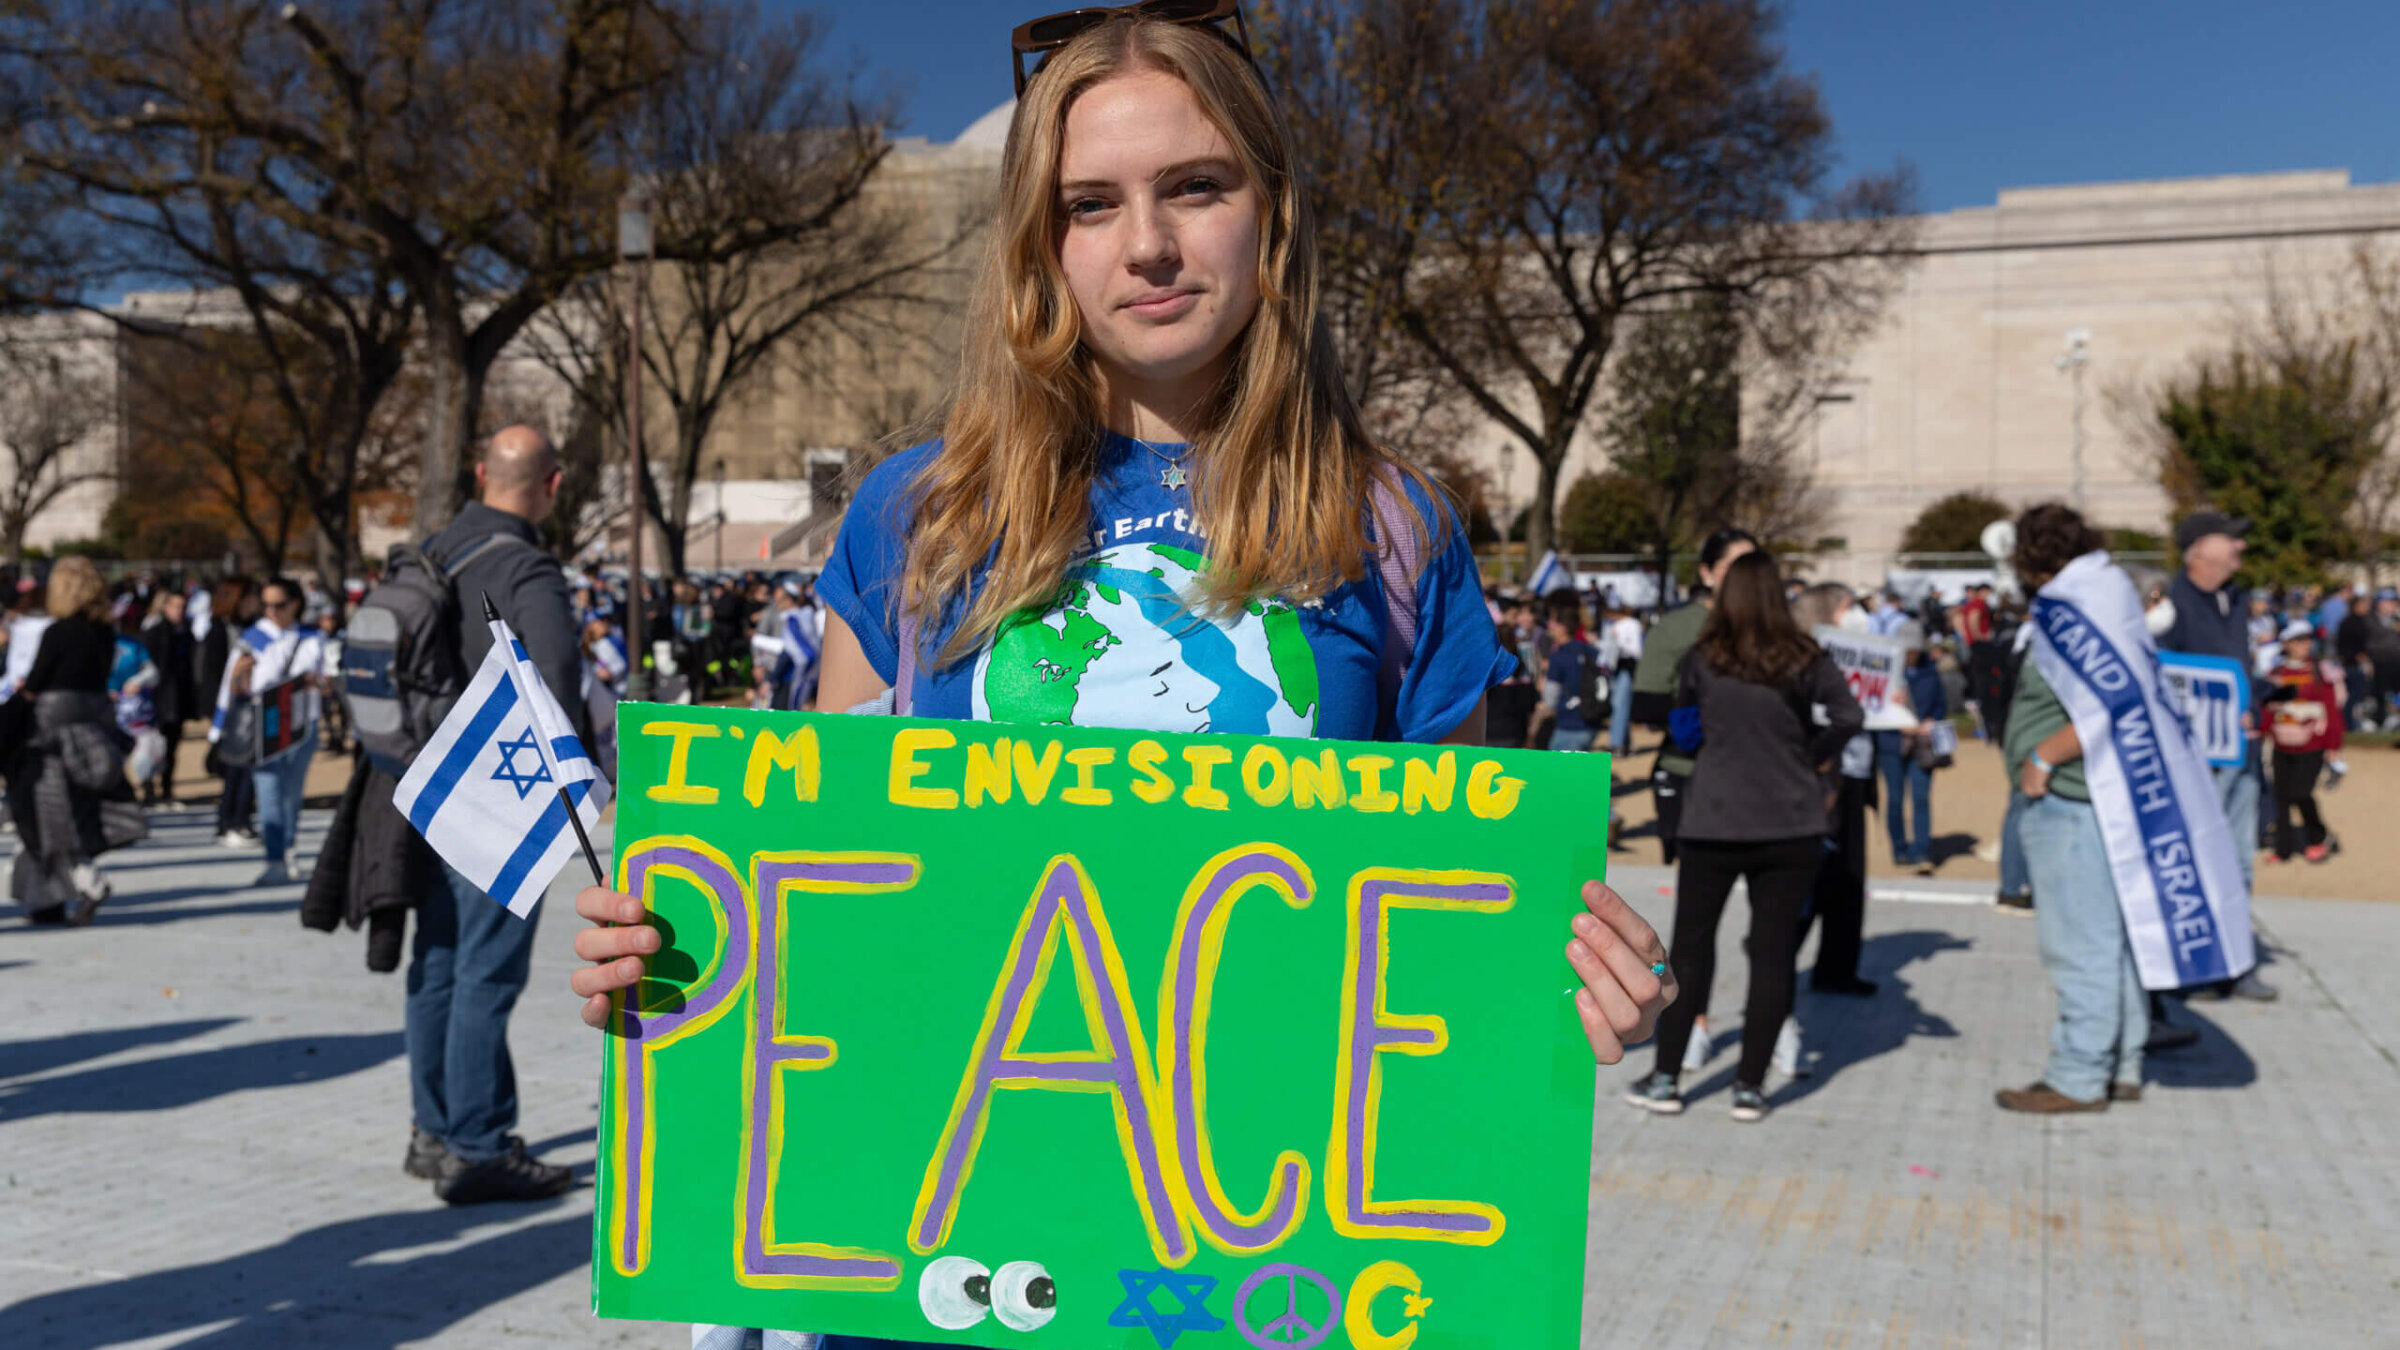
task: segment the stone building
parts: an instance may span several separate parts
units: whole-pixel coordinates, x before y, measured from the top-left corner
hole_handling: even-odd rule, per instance
[[[1952,492],[1980,488],[2014,504],[2074,497],[2076,374],[2059,363],[2077,332],[2085,355],[2082,472],[2084,509],[2101,524],[2167,533],[2167,503],[2111,396],[2146,388],[2227,341],[2242,316],[2263,310],[2270,279],[2333,286],[2362,240],[2400,251],[2400,184],[2353,185],[2344,170],[2003,190],[1994,206],[1960,209],[1923,218],[1923,252],[1874,335],[1846,360],[1846,375],[1818,406],[1811,439],[1817,477],[1834,507],[1823,533],[1836,545],[1823,560],[1827,573],[1856,582],[1878,580],[1907,525],[1925,505]]]

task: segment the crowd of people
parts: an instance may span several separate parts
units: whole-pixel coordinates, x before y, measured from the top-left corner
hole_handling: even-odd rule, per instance
[[[1631,1095],[1650,1111],[1679,1112],[1678,1077],[1708,1063],[1707,1003],[1717,923],[1733,879],[1746,880],[1753,910],[1751,987],[1733,1107],[1744,1120],[1763,1116],[1765,1073],[1805,1074],[1787,966],[1809,924],[1822,924],[1814,991],[1872,997],[1877,987],[1856,971],[1867,876],[1866,816],[1881,812],[1895,866],[1934,874],[1933,783],[1964,734],[1993,744],[2008,776],[2007,807],[1998,820],[1964,822],[2000,873],[1995,905],[2072,932],[2060,950],[2091,949],[2122,928],[2114,893],[2089,884],[2110,871],[2061,701],[2032,668],[2031,600],[2044,582],[2102,543],[2098,533],[2048,507],[2019,523],[2034,532],[2008,586],[1973,580],[1948,604],[1932,589],[1916,595],[1776,576],[1783,605],[1771,620],[1757,605],[1720,606],[1728,576],[1759,580],[1755,539],[1724,529],[1704,541],[1687,603],[1639,615],[1608,592],[1486,593],[1500,644],[1518,657],[1517,673],[1492,692],[1488,744],[1570,752],[1607,749],[1630,765],[1636,730],[1657,731],[1648,778],[1662,860],[1680,869],[1674,952],[1685,1000],[1662,1021],[1657,1070]],[[2327,860],[2340,849],[2317,794],[2342,782],[2346,734],[2400,729],[2400,592],[2355,586],[2244,593],[2235,585],[2249,523],[2205,509],[2181,522],[2175,576],[2133,563],[2114,569],[2141,596],[2141,625],[2157,652],[2236,660],[2252,679],[2242,761],[2211,766],[2210,782],[2232,838],[2246,893],[2259,866]],[[2192,1045],[2197,1031],[2174,1020],[2169,1001],[2104,965],[2062,980],[2087,1005],[2103,986],[2142,1005],[2109,1042],[2111,1078],[2094,1078],[2095,1051],[2053,1058],[2051,1093],[2004,1095],[2003,1105],[2040,1111],[2139,1099],[2139,1053]],[[1789,636],[1830,631],[1879,637],[1898,649],[1899,677],[1880,693],[1893,714],[1867,727],[1848,695],[1817,697],[1825,666],[1802,661]],[[2206,983],[2207,992],[2268,1002],[2278,994],[2252,967]],[[1808,769],[1822,809],[1797,812],[1769,786]]]

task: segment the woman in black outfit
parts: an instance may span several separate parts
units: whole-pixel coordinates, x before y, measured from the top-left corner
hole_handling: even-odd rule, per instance
[[[211,627],[201,642],[198,691],[204,718],[212,716],[218,692],[222,687],[224,672],[241,633],[262,611],[249,579],[237,575],[219,581],[211,596]],[[212,743],[207,756],[207,769],[221,778],[217,815],[217,842],[228,847],[241,847],[259,840],[251,821],[253,810],[253,784],[248,767],[223,764]]]
[[[1735,1120],[1755,1121],[1767,1114],[1763,1090],[1779,1029],[1792,1009],[1796,958],[1808,898],[1823,862],[1829,820],[1827,776],[1843,747],[1863,724],[1863,713],[1834,662],[1794,623],[1773,557],[1754,551],[1729,565],[1718,584],[1710,617],[1678,671],[1674,735],[1688,748],[1698,745],[1679,834],[1680,872],[1670,963],[1682,990],[1705,991],[1713,976],[1718,923],[1735,880],[1747,879],[1753,920],[1746,945],[1751,973],[1732,1111]],[[1678,1076],[1700,998],[1687,996],[1669,1007],[1659,1024],[1657,1069],[1627,1094],[1632,1104],[1660,1114],[1681,1112]]]
[[[197,680],[198,646],[191,634],[185,597],[179,586],[168,583],[155,594],[138,636],[160,675],[154,694],[158,728],[166,744],[165,756],[153,779],[141,785],[144,803],[156,802],[171,810],[178,808],[173,796],[174,774],[184,723],[202,710]]]
[[[11,891],[36,923],[88,923],[111,891],[93,860],[98,854],[141,838],[146,830],[124,767],[127,745],[116,724],[114,702],[107,688],[117,642],[105,587],[89,559],[71,556],[54,565],[47,583],[47,607],[54,621],[44,632],[20,698],[32,699],[32,731],[9,768],[9,806],[22,841],[11,879]]]

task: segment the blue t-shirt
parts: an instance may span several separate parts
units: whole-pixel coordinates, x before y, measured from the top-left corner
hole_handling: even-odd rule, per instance
[[[1582,689],[1581,666],[1584,661],[1598,662],[1599,651],[1587,641],[1571,640],[1560,645],[1549,658],[1544,680],[1558,684],[1559,694],[1554,730],[1579,731],[1596,729],[1600,722],[1586,718],[1578,702]]]
[[[1378,676],[1387,614],[1376,570],[1316,601],[1260,600],[1229,617],[1211,617],[1181,604],[1206,566],[1207,542],[1197,534],[1179,462],[1187,446],[1141,442],[1108,432],[1091,494],[1090,544],[1050,606],[1013,615],[985,648],[940,670],[931,661],[963,607],[955,603],[943,631],[923,633],[910,712],[923,717],[1146,730],[1433,742],[1453,731],[1489,687],[1511,674],[1516,659],[1498,648],[1476,565],[1456,516],[1410,485],[1410,496],[1437,526],[1417,596],[1418,633],[1388,722],[1378,725]],[[818,586],[819,598],[852,629],[877,673],[889,682],[898,676],[896,598],[915,504],[914,484],[941,444],[937,440],[900,453],[867,475],[853,498]]]

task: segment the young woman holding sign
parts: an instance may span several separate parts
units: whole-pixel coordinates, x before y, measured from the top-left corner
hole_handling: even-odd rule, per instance
[[[1150,4],[1056,15],[1016,29],[1017,56],[1046,53],[1022,91],[1005,153],[991,252],[967,322],[962,379],[939,438],[892,457],[861,482],[818,588],[826,609],[820,707],[848,708],[884,697],[916,716],[1150,729],[1482,744],[1486,690],[1509,675],[1514,659],[1499,651],[1461,523],[1420,476],[1370,439],[1344,386],[1321,318],[1314,230],[1280,117],[1248,54],[1235,0],[1151,0]],[[1649,1032],[1675,989],[1658,936],[1609,887],[1590,881],[1566,951],[1583,984],[1574,1001],[1596,1060],[1610,1064]],[[659,939],[636,899],[593,887],[578,896],[578,912],[602,926],[580,934],[574,987],[590,1025],[604,1025],[610,992],[632,987]],[[1041,639],[1062,625],[1112,641],[1061,651]],[[1386,653],[1388,632],[1413,621],[1414,642]],[[1415,595],[1386,595],[1384,577],[1413,578]],[[1060,660],[1078,662],[1075,680],[1044,679]]]

